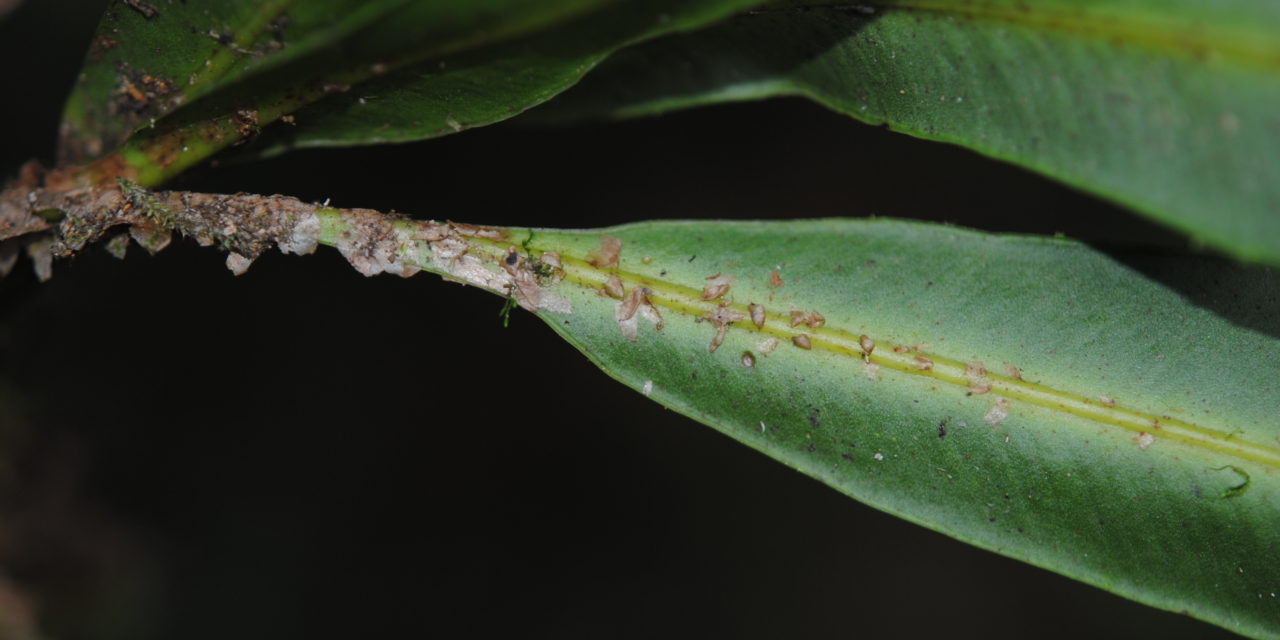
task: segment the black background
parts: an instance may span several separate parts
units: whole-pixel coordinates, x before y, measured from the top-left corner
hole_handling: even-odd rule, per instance
[[[95,249],[55,266],[55,279],[38,285],[25,264],[0,285],[0,567],[38,609],[43,629],[54,638],[262,638],[518,634],[522,637],[1109,637],[1206,637],[1229,634],[1183,616],[1158,611],[964,544],[872,510],[621,387],[523,311],[502,329],[499,298],[428,277],[364,279],[330,249],[305,258],[264,255],[244,277],[231,277],[220,254],[183,241],[153,258],[134,247],[122,263]],[[1092,241],[1181,242],[1172,233],[1045,179],[965,151],[866,126],[804,102],[789,100],[708,108],[651,119],[559,129],[527,128],[515,122],[407,146],[302,152],[265,162],[199,170],[182,180],[183,189],[272,193],[475,223],[589,227],[656,218],[771,218],[880,215],[938,220],[986,229],[1070,235]],[[9,176],[29,156],[50,162],[59,109],[103,2],[30,0],[0,27],[5,82],[3,172]]]

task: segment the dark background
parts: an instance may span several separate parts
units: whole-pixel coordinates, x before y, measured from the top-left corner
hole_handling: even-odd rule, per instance
[[[154,258],[134,247],[122,263],[95,249],[55,266],[55,279],[37,285],[26,263],[0,285],[0,621],[24,609],[4,601],[18,592],[51,638],[273,638],[517,634],[521,637],[825,638],[836,637],[1207,637],[1230,634],[969,546],[870,509],[621,387],[523,311],[502,329],[499,298],[428,277],[364,279],[330,249],[305,258],[266,254],[244,277],[231,277],[220,254],[183,240]],[[262,192],[478,223],[586,227],[657,218],[771,218],[880,215],[937,220],[993,230],[1064,234],[1097,242],[1180,243],[1176,235],[1048,180],[962,150],[863,125],[804,102],[790,100],[709,108],[652,119],[560,129],[531,129],[514,122],[413,145],[303,152],[266,162],[199,170],[179,186],[197,190]],[[103,1],[30,0],[0,26],[5,92],[0,168],[7,177],[29,156],[50,162],[60,107]]]

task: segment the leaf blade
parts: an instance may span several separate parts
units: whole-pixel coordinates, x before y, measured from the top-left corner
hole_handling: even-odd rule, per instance
[[[271,156],[298,148],[409,142],[437,137],[506,120],[557,96],[575,84],[617,49],[665,34],[696,28],[758,3],[757,0],[701,0],[697,2],[657,2],[622,4],[513,42],[414,65],[366,83],[358,93],[332,96],[298,112],[296,126],[271,132],[251,152]]]
[[[820,256],[785,264],[776,304],[819,309],[827,320],[806,351],[784,341],[769,355],[760,354],[760,336],[739,320],[714,353],[708,353],[712,324],[660,303],[665,325],[660,332],[642,327],[634,344],[625,339],[612,312],[614,301],[584,287],[572,295],[574,315],[542,314],[553,328],[618,380],[864,502],[973,544],[1036,564],[1161,608],[1188,612],[1241,633],[1274,638],[1278,622],[1270,588],[1278,578],[1265,550],[1278,541],[1269,524],[1276,517],[1277,430],[1268,415],[1264,378],[1277,372],[1275,322],[1262,333],[1236,326],[1089,248],[1060,240],[993,236],[894,221],[819,221],[814,223],[641,225],[603,231],[623,240],[623,269],[637,272],[636,284],[653,287],[655,300],[668,295],[659,283],[673,280],[696,286],[717,271],[738,274],[736,304],[769,299],[768,272],[792,255]],[[1129,406],[1152,425],[1145,431],[1013,399],[999,416],[998,386],[989,391],[883,365],[871,380],[855,355],[817,347],[829,327],[876,336],[877,351],[925,340],[937,374],[947,352],[987,363],[987,380],[1013,377],[1002,364],[1017,364],[1020,377],[1094,400],[1099,412]],[[1219,441],[1242,437],[1257,457],[1174,441],[1154,422],[1182,420],[1213,423]],[[539,232],[530,246],[583,256],[597,240],[595,234],[563,240]],[[823,274],[812,266],[834,252],[855,259],[842,271]],[[985,276],[992,263],[1012,266],[999,283]],[[1090,304],[1084,291],[1111,299],[1109,305]],[[973,290],[1000,306],[969,302]],[[740,363],[745,350],[756,353],[753,368]],[[1033,307],[1048,292],[1060,303]],[[782,238],[773,252],[758,248]]]
[[[760,0],[643,1],[583,0],[414,3],[396,0],[367,3],[338,0],[293,5],[290,0],[238,0],[220,5],[228,15],[221,19],[196,6],[178,5],[150,18],[116,7],[106,13],[80,83],[67,104],[63,125],[62,162],[77,163],[96,158],[95,164],[73,177],[90,185],[122,176],[144,185],[159,184],[219,151],[254,140],[260,154],[301,146],[418,140],[502,120],[545,100],[568,87],[613,50],[633,41],[715,20]],[[285,116],[296,128],[262,130]],[[234,26],[202,31],[203,25],[225,23]]]
[[[593,231],[569,232],[380,220],[371,212],[322,211],[321,242],[336,245],[361,272],[406,274],[421,268],[498,293],[539,314],[552,328],[611,376],[665,406],[693,418],[863,502],[969,543],[1046,568],[1157,607],[1182,612],[1258,638],[1280,636],[1280,570],[1271,559],[1280,540],[1280,426],[1274,420],[1275,381],[1280,378],[1280,301],[1265,296],[1280,284],[1280,272],[1204,259],[1136,260],[1133,267],[1079,243],[1057,238],[987,234],[936,225],[889,220],[645,223]],[[611,415],[591,416],[607,427]]]
[[[1270,169],[1279,162],[1275,133],[1280,127],[1271,105],[1280,99],[1279,51],[1271,34],[1280,31],[1280,15],[1266,3],[1236,2],[1229,6],[1176,3],[1174,7],[1120,2],[1042,3],[1021,12],[1008,2],[888,2],[873,15],[815,6],[803,12],[782,9],[742,16],[725,25],[624,51],[551,107],[545,118],[630,117],[715,102],[801,94],[853,117],[920,137],[957,144],[1033,169],[1121,203],[1244,259],[1280,263],[1280,191]]]

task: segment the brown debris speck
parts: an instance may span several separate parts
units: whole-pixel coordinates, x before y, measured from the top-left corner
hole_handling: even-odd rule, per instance
[[[987,372],[983,362],[966,363],[965,376],[969,383],[969,388],[973,394],[985,394],[991,390],[991,385],[987,379]]]
[[[1151,433],[1141,432],[1132,439],[1138,444],[1140,450],[1146,451],[1155,441],[1155,438]]]
[[[125,5],[141,14],[145,18],[149,20],[159,15],[159,10],[153,5],[142,0],[124,0]]]
[[[172,80],[160,75],[138,70],[132,70],[122,65],[117,78],[118,86],[115,98],[111,104],[111,115],[126,117],[130,123],[157,116],[168,107],[169,103],[177,101],[178,95],[172,101],[168,98],[176,93],[176,88]]]
[[[507,240],[510,234],[509,230],[499,227],[494,227],[455,222],[450,222],[448,226],[462,236],[482,238],[498,240]]]
[[[708,351],[713,352],[722,344],[728,328],[731,323],[746,319],[745,315],[723,304],[714,310],[706,313],[703,317],[710,321],[716,329],[716,333],[709,344]]]
[[[792,338],[793,344],[798,347],[807,350],[811,349],[812,347],[811,341],[808,335],[804,334],[798,334]]]
[[[639,317],[643,317],[653,323],[655,331],[661,331],[664,326],[664,321],[660,313],[648,297],[651,292],[645,287],[637,286],[632,288],[631,292],[620,300],[615,308],[615,317],[624,336],[631,342],[636,342],[638,338],[637,327]]]
[[[870,358],[875,348],[875,343],[868,335],[861,335],[859,338],[859,343],[864,355],[864,359]]]
[[[724,296],[729,291],[733,279],[729,276],[721,274],[716,274],[706,278],[707,282],[701,294],[701,299],[705,301],[715,300]]]
[[[825,317],[815,310],[804,312],[793,309],[790,313],[790,326],[795,327],[803,324],[812,328],[819,328],[825,325]]]
[[[772,287],[777,288],[782,286],[783,282],[781,278],[778,270],[772,270],[770,273],[770,283]]]
[[[622,299],[625,294],[624,286],[620,278],[615,274],[612,273],[604,285],[603,290],[606,295],[615,299]]]
[[[244,138],[249,138],[256,135],[259,130],[258,110],[249,108],[235,110],[233,114],[232,119],[240,136]]]
[[[1005,398],[999,398],[993,405],[991,409],[984,415],[984,420],[993,426],[998,426],[1002,421],[1008,417],[1009,413],[1009,409],[1011,404],[1009,400]]]
[[[751,319],[753,323],[758,329],[762,329],[766,320],[766,311],[762,304],[750,303],[748,307]]]
[[[639,309],[643,296],[643,290],[637,287],[632,290],[632,294],[621,301],[615,308],[615,316],[618,321],[622,322],[627,321],[633,318]]]
[[[721,345],[726,335],[727,330],[726,326],[720,326],[716,328],[716,332],[713,336],[709,344],[708,349],[709,352],[715,352]]]
[[[774,337],[769,337],[757,344],[756,349],[763,355],[767,355],[775,350],[778,345],[778,340]]]
[[[594,250],[589,254],[587,259],[588,263],[597,268],[606,269],[617,267],[622,246],[621,240],[612,236],[602,234],[600,237],[600,244],[598,248]]]

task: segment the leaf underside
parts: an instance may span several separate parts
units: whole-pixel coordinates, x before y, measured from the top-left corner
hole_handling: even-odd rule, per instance
[[[608,0],[409,2],[402,0],[357,1],[238,0],[219,3],[216,12],[196,4],[169,4],[150,18],[119,3],[105,14],[86,61],[85,71],[66,105],[59,158],[63,163],[83,163],[122,148],[139,184],[156,185],[215,153],[253,141],[236,150],[247,155],[269,155],[297,147],[402,142],[430,138],[504,120],[546,100],[572,85],[614,50],[630,43],[716,21],[760,0],[651,0],[619,3]]]
[[[619,381],[868,504],[979,546],[1056,571],[1151,605],[1209,620],[1241,633],[1275,638],[1280,626],[1280,571],[1273,559],[1280,542],[1280,431],[1273,414],[1280,363],[1280,326],[1273,296],[1280,273],[1205,261],[1188,270],[1184,261],[1147,257],[1127,266],[1078,243],[1037,237],[1001,236],[900,221],[829,220],[785,223],[643,223],[602,232],[622,241],[617,268],[590,266],[601,235],[535,231],[530,250],[559,252],[569,274],[558,290],[572,300],[573,313],[539,312],[549,325]],[[608,275],[617,275],[627,292],[643,286],[662,317],[662,329],[638,315],[636,341],[627,340],[615,314],[621,302],[603,294]],[[739,312],[716,351],[710,351],[717,308]],[[702,301],[706,278],[719,274],[734,281],[723,297]],[[762,304],[770,315],[761,330],[750,320],[749,303]],[[792,311],[825,317],[821,327],[793,323]],[[871,356],[864,361],[862,336],[873,341]],[[1180,287],[1181,292],[1141,273],[1139,268]],[[809,337],[808,350],[792,342],[799,333]]]

